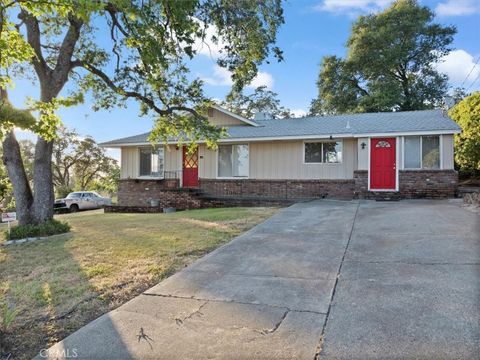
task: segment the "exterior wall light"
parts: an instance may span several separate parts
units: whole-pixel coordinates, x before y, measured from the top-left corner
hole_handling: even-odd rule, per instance
[[[366,143],[364,142],[362,142],[361,145],[362,150],[365,149],[366,145]]]

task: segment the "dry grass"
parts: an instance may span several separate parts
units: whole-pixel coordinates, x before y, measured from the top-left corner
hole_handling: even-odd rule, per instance
[[[275,213],[276,209],[268,208],[230,208],[187,211],[170,214],[105,214],[101,211],[95,211],[58,216],[59,219],[68,221],[72,226],[72,233],[26,244],[0,247],[0,303],[14,304],[19,312],[2,348],[4,357],[11,353],[15,359],[30,358],[37,354],[39,350],[54,343],[98,316],[118,306],[196,259],[221,245]]]

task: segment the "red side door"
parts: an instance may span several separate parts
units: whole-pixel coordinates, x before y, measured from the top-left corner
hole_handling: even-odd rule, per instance
[[[183,187],[198,187],[198,147],[194,152],[190,153],[188,152],[188,148],[184,146],[183,149]]]
[[[371,140],[370,173],[370,190],[396,190],[396,138],[376,138]]]

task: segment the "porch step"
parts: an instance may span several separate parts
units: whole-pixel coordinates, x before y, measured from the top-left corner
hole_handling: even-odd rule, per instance
[[[297,201],[294,199],[284,199],[264,197],[231,196],[221,196],[204,193],[197,196],[206,205],[210,207],[243,206],[289,206]],[[301,199],[304,201],[307,199]]]
[[[377,201],[398,201],[402,199],[401,195],[397,192],[370,192],[369,197],[369,198],[373,199]]]

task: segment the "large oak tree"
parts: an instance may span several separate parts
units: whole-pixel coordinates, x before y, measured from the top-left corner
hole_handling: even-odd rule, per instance
[[[310,112],[318,115],[339,113],[418,110],[432,108],[441,102],[447,91],[447,77],[437,72],[435,66],[449,51],[456,29],[452,26],[442,26],[434,22],[434,14],[427,6],[422,6],[415,0],[396,0],[391,6],[380,13],[361,16],[353,24],[351,34],[347,42],[348,52],[345,59],[335,56],[327,56],[323,58],[317,83],[319,93],[317,98],[312,101]]]
[[[43,222],[53,216],[53,192],[51,159],[54,139],[60,120],[55,114],[58,107],[73,105],[83,100],[83,93],[91,91],[96,102],[94,107],[106,109],[124,105],[127,98],[140,101],[142,114],[153,116],[154,122],[151,140],[165,140],[167,136],[181,136],[193,142],[203,137],[212,145],[221,133],[208,123],[205,116],[210,101],[202,92],[202,82],[189,74],[188,61],[196,55],[199,43],[215,44],[221,49],[217,64],[231,71],[234,91],[240,91],[257,75],[257,67],[271,54],[280,60],[282,56],[281,51],[274,46],[278,27],[283,23],[281,0],[244,0],[240,2],[229,0],[114,0],[110,1],[72,0],[0,0],[0,128],[3,138],[3,158],[13,185],[20,224]],[[38,100],[29,102],[29,110],[36,110],[39,114],[33,119],[28,112],[15,109],[8,103],[7,88],[16,76],[33,75],[41,92]],[[38,134],[35,152],[33,189],[27,181],[18,144],[13,131],[14,126],[30,129]],[[66,84],[72,91],[65,93]]]

